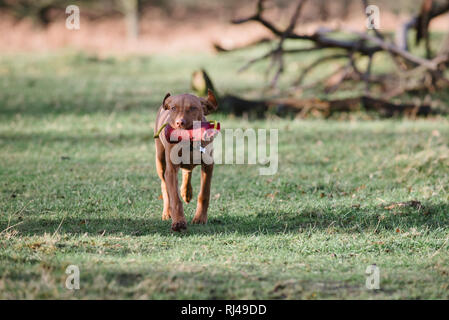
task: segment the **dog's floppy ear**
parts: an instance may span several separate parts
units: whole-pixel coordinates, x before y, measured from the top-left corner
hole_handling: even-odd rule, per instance
[[[163,104],[162,105],[165,110],[168,110],[168,105],[166,103],[167,98],[169,98],[171,96],[170,93],[167,93],[164,98],[163,100]]]
[[[218,106],[218,104],[214,94],[209,88],[208,91],[208,95],[207,99],[201,98],[200,98],[202,106],[203,106],[203,111],[204,115],[207,115],[216,110]]]

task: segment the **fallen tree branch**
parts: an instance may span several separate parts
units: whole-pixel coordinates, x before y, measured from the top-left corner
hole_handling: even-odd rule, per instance
[[[316,60],[306,68],[304,69],[300,75],[300,76],[297,81],[295,81],[294,85],[298,85],[302,84],[305,78],[309,72],[310,72],[319,65],[324,62],[331,60],[346,58],[348,58],[348,55],[344,54],[333,54],[335,55],[325,56],[320,58]]]
[[[317,111],[326,117],[329,117],[338,112],[352,112],[364,110],[378,113],[382,117],[388,118],[392,117],[403,116],[414,118],[421,116],[427,117],[434,112],[429,105],[403,104],[397,104],[389,102],[385,100],[364,95],[359,97],[335,100],[307,99],[300,99],[290,98],[267,100],[268,107],[277,108],[281,107],[288,110],[300,113],[302,117],[306,117],[310,113]],[[307,109],[307,112],[302,112]]]
[[[314,98],[310,99],[303,99],[294,97],[280,98],[272,98],[256,100],[249,100],[233,95],[228,94],[223,96],[219,95],[215,89],[211,79],[203,69],[192,74],[192,87],[196,92],[200,93],[212,88],[219,100],[220,108],[223,112],[231,113],[238,116],[249,115],[253,115],[259,118],[264,117],[267,111],[271,110],[280,115],[288,113],[293,113],[305,118],[310,114],[314,114],[318,113],[325,117],[329,117],[338,112],[352,112],[364,110],[377,113],[382,117],[386,117],[405,116],[414,118],[420,116],[428,116],[437,112],[427,104],[392,103],[383,99],[376,98],[369,95],[362,95],[357,97],[345,99],[327,100]]]
[[[350,41],[333,39],[326,36],[327,32],[322,32],[319,30],[310,35],[300,34],[296,34],[292,28],[287,28],[284,32],[280,30],[270,22],[262,17],[264,0],[258,0],[256,13],[249,17],[241,19],[236,19],[232,20],[232,24],[240,24],[252,21],[261,23],[266,28],[274,35],[278,37],[282,37],[285,39],[308,40],[314,42],[316,47],[321,48],[341,48],[349,51],[358,52],[364,55],[371,55],[382,50],[382,48],[378,46],[368,46],[361,41]],[[297,7],[301,8],[300,5],[303,1],[300,0]]]
[[[218,52],[228,52],[240,50],[250,48],[261,44],[268,43],[272,42],[274,39],[267,37],[262,37],[262,38],[244,45],[236,47],[227,48],[225,47],[221,44],[217,43],[213,43],[214,49]]]
[[[439,64],[445,61],[446,57],[438,57],[432,60],[429,60],[415,56],[407,51],[403,50],[394,44],[385,41],[377,37],[374,37],[366,33],[358,32],[353,30],[345,29],[347,32],[352,33],[356,35],[360,38],[375,43],[385,51],[390,52],[403,58],[410,62],[415,64],[424,66],[428,69],[433,71],[437,70]]]
[[[276,85],[280,76],[284,70],[284,55],[289,54],[308,52],[325,49],[340,49],[344,52],[317,59],[303,71],[292,85],[296,87],[303,83],[308,73],[321,64],[332,59],[348,58],[350,62],[349,66],[341,67],[338,72],[333,74],[334,79],[330,86],[326,86],[326,90],[334,90],[347,80],[359,80],[365,83],[365,94],[369,94],[373,83],[378,83],[383,90],[387,90],[391,93],[407,92],[423,85],[430,91],[439,86],[448,86],[449,81],[444,75],[444,68],[449,62],[449,54],[440,54],[431,60],[417,56],[405,49],[403,44],[399,45],[393,41],[388,40],[380,31],[374,29],[374,35],[347,29],[317,29],[313,34],[299,34],[295,32],[295,27],[305,0],[298,1],[287,28],[282,30],[263,17],[264,7],[264,0],[258,0],[256,13],[246,18],[233,20],[234,24],[239,24],[253,21],[261,24],[279,39],[277,46],[260,56],[252,59],[239,69],[239,72],[245,70],[255,63],[267,59],[271,60],[267,73],[274,69],[274,75],[270,83],[271,88]],[[374,55],[379,52],[388,53],[398,67],[396,71],[384,77],[373,75],[374,63]],[[310,41],[314,46],[290,50],[284,49],[284,43],[286,39]],[[409,85],[411,81],[403,81],[408,77],[402,73],[417,69],[422,73],[417,77],[423,81],[417,85]],[[449,0],[447,0],[447,5],[433,7],[429,14],[429,21],[449,10]],[[358,69],[355,60],[363,57],[368,57],[368,67],[363,72]],[[354,37],[348,40],[333,38],[332,33],[342,31]],[[368,4],[368,0],[360,0],[365,8]],[[389,80],[390,85],[381,82],[385,80]]]
[[[422,10],[419,14],[414,16],[407,21],[399,27],[396,33],[396,43],[401,50],[409,51],[408,36],[408,32],[413,28],[417,29],[417,38],[416,44],[418,44],[420,39],[423,37],[422,32],[422,26],[427,27],[428,23],[433,19],[448,12],[449,12],[449,1],[445,2],[447,3],[437,6],[433,4],[429,13],[427,10]],[[425,23],[421,22],[425,20]]]

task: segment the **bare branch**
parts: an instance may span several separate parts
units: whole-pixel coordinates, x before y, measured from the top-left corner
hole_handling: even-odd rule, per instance
[[[346,31],[357,35],[362,39],[370,41],[374,43],[380,47],[385,51],[393,53],[402,57],[409,61],[414,63],[418,65],[424,65],[427,69],[432,70],[436,70],[438,65],[438,60],[429,60],[415,56],[408,52],[401,49],[395,45],[391,43],[387,43],[387,42],[380,39],[367,34],[351,30],[346,30]]]
[[[338,53],[320,58],[307,67],[293,85],[297,86],[303,82],[309,72],[322,63],[334,59],[344,58],[349,59],[348,64],[333,73],[331,89],[337,88],[345,81],[350,80],[363,81],[365,85],[365,94],[369,94],[372,83],[379,84],[382,91],[386,91],[392,88],[397,92],[405,92],[414,88],[424,87],[431,92],[437,88],[449,85],[449,80],[443,75],[449,61],[449,51],[446,46],[435,59],[427,59],[410,53],[406,42],[402,41],[399,46],[376,29],[373,34],[345,29],[324,30],[320,28],[311,34],[301,34],[294,31],[300,15],[301,10],[306,0],[298,0],[288,25],[285,29],[280,28],[263,17],[264,1],[258,0],[256,13],[250,17],[232,21],[237,24],[253,21],[260,23],[272,33],[278,40],[276,46],[263,55],[247,62],[239,71],[243,71],[255,63],[270,58],[270,64],[266,71],[269,75],[274,68],[274,74],[270,83],[271,87],[275,87],[284,69],[284,60],[285,54],[291,54],[331,48],[343,50],[343,53]],[[374,62],[373,57],[377,52],[383,52],[390,55],[398,68],[393,72],[382,75],[373,75]],[[285,39],[310,41],[314,46],[297,49],[284,49]],[[445,5],[432,7],[429,16],[433,18],[449,10],[449,0]],[[368,57],[368,66],[363,72],[359,70],[356,64],[356,60],[364,56]],[[353,36],[352,39],[338,39],[332,33],[342,31]],[[416,19],[407,24],[407,28],[401,32],[406,34],[408,30],[417,24]],[[360,0],[364,7],[368,6],[368,0]],[[412,81],[402,79],[409,79],[418,81],[418,85]],[[409,71],[414,73],[410,76]]]
[[[327,61],[345,58],[349,58],[347,54],[333,54],[335,55],[325,56],[320,58],[316,60],[306,68],[303,71],[297,81],[295,81],[294,85],[301,85],[303,82],[307,74],[313,70],[315,68],[322,63]]]

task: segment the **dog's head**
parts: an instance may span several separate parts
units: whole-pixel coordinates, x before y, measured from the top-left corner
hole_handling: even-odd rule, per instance
[[[172,96],[168,93],[165,97],[162,104],[164,109],[170,111],[169,116],[168,123],[172,128],[179,129],[192,129],[194,121],[202,121],[204,116],[216,110],[218,106],[216,99],[212,91],[208,89],[208,95],[207,99],[198,97],[190,94],[184,94]]]

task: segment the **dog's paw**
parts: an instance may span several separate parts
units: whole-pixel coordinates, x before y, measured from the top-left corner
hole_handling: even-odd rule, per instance
[[[187,225],[186,221],[181,221],[177,222],[173,222],[171,227],[171,231],[172,230],[176,232],[179,232],[187,229]]]
[[[192,187],[191,185],[187,185],[181,189],[181,196],[184,201],[188,204],[191,201],[193,192]]]
[[[167,221],[165,220],[170,220],[171,217],[169,212],[167,211],[163,211],[162,216],[162,220]]]
[[[195,216],[192,221],[192,224],[206,224],[207,222],[207,215],[195,215]]]

